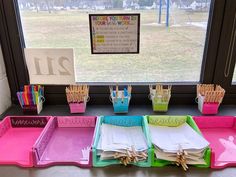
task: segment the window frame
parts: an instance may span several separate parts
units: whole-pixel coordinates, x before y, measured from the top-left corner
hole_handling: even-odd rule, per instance
[[[214,80],[213,81],[214,83],[219,84],[226,90],[226,98],[229,104],[235,104],[236,94],[236,86],[234,81],[233,83],[233,77],[236,61],[236,5],[235,1],[231,0],[227,0],[225,7],[225,11],[222,30],[221,35],[219,49],[217,58],[217,62],[215,68]],[[228,77],[227,75],[226,70],[228,70]],[[230,64],[228,65],[229,60]]]
[[[29,83],[29,78],[23,51],[25,46],[23,32],[21,24],[20,15],[17,0],[0,0],[0,20],[4,22],[0,27],[0,36],[3,52],[11,93],[13,103],[18,103],[16,93],[22,86]],[[201,73],[199,82],[161,83],[164,84],[172,84],[172,93],[171,104],[193,104],[196,96],[196,84],[201,83],[214,83],[215,73],[218,56],[218,52],[219,48],[225,9],[226,0],[212,0],[209,14],[208,27],[206,33],[206,38],[204,51],[203,55]],[[110,104],[109,97],[109,92],[108,85],[113,85],[116,83],[88,83],[90,86],[90,94],[91,100],[88,104]],[[46,85],[45,90],[46,104],[66,104],[65,90],[65,86],[60,86]],[[131,103],[140,104],[152,104],[148,99],[149,90],[148,89],[148,85],[154,83],[129,83],[133,86]],[[128,84],[126,83],[121,83],[121,85]],[[227,103],[226,99],[225,103]]]

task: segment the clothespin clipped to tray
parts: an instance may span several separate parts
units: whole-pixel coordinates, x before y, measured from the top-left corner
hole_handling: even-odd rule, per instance
[[[184,150],[181,148],[181,145],[178,152],[177,151],[176,164],[178,166],[183,166],[181,167],[185,170],[183,171],[187,171],[188,169],[187,162],[186,158],[187,160],[187,157],[188,153]]]
[[[112,86],[109,87],[110,91],[110,100],[113,104],[115,114],[116,113],[127,113],[128,111],[129,104],[131,97],[132,86],[130,85],[129,85],[122,90],[119,90],[119,88],[118,83],[115,87],[115,90],[113,89],[114,87]]]
[[[68,105],[69,103],[71,113],[84,113],[86,108],[86,105],[90,98],[89,95],[89,86],[87,85],[72,85],[68,87],[66,87],[66,94]]]
[[[146,160],[148,156],[146,152],[137,152],[133,146],[132,145],[131,150],[128,150],[127,148],[126,152],[117,152],[114,154],[114,158],[120,160],[121,163],[126,166],[131,163],[135,163],[141,161]]]
[[[218,108],[222,101],[225,94],[225,90],[219,85],[207,84],[198,84],[197,87],[197,97],[198,107],[200,111],[204,114],[217,114],[218,112]]]
[[[152,102],[153,107],[153,111],[167,112],[166,111],[168,110],[168,106],[171,95],[171,86],[169,85],[166,87],[160,84],[157,84],[153,89],[153,85],[149,85],[149,92],[150,90],[149,98]]]

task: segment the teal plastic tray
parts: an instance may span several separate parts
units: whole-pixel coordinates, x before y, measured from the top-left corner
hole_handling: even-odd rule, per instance
[[[152,161],[151,166],[154,167],[161,167],[169,165],[172,165],[176,163],[170,161],[159,159],[156,158],[154,151],[154,146],[152,146],[153,151],[152,149],[151,153],[152,151]],[[211,152],[210,148],[207,148],[205,152],[204,159],[206,163],[205,165],[200,164],[198,165],[192,165],[192,166],[204,168],[209,168],[210,166]],[[202,135],[202,134],[200,130],[191,116],[186,116],[187,118],[187,123],[197,132],[201,135]],[[147,121],[148,123],[149,121],[149,117],[152,117],[150,116],[145,116],[145,117]],[[159,117],[157,116],[151,116],[154,117]],[[166,116],[162,116],[160,117],[164,117]],[[165,117],[169,117],[171,116],[167,116]]]
[[[106,166],[113,165],[121,164],[119,160],[114,160],[116,159],[110,160],[100,160],[100,156],[97,155],[97,149],[98,143],[100,136],[100,131],[102,122],[103,123],[110,124],[114,125],[127,127],[134,126],[142,126],[143,131],[147,140],[148,148],[148,156],[147,160],[138,162],[136,163],[132,163],[132,165],[135,165],[141,167],[151,167],[151,158],[153,153],[152,152],[152,148],[151,141],[150,139],[148,126],[147,119],[146,119],[142,116],[103,116],[98,118],[95,130],[95,139],[92,147],[93,157],[93,166],[96,167],[102,167]]]

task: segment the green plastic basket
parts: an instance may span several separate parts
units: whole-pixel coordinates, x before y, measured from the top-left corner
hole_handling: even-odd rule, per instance
[[[168,110],[168,102],[161,102],[158,98],[154,98],[152,99],[152,103],[153,111],[156,112],[167,112]]]
[[[96,167],[105,167],[105,166],[121,164],[120,161],[115,159],[111,160],[102,160],[101,161],[100,156],[97,155],[97,148],[100,135],[101,124],[104,123],[115,125],[128,127],[131,126],[142,126],[143,131],[147,140],[148,150],[148,155],[147,160],[138,162],[136,163],[132,163],[132,165],[135,165],[141,167],[151,167],[151,161],[153,153],[152,151],[153,151],[150,138],[147,120],[145,117],[141,116],[101,116],[103,117],[99,117],[96,124],[95,133],[95,138],[92,146],[93,158],[93,166]]]
[[[176,163],[170,161],[159,159],[156,158],[154,151],[154,146],[152,146],[153,151],[152,149],[151,153],[152,151],[152,159],[151,166],[154,167],[164,167],[162,166],[172,165]],[[193,166],[203,168],[208,168],[210,167],[211,151],[209,147],[205,150],[204,159],[206,163],[205,165],[201,164],[197,165],[191,165]],[[202,135],[202,134],[200,130],[191,116],[186,116],[187,118],[187,122],[195,131],[201,135]],[[159,117],[159,116],[146,116],[144,117],[148,120],[146,121],[149,122],[149,118],[152,117],[152,118]],[[165,116],[160,116],[163,117],[164,118]],[[167,116],[166,117],[170,117],[171,116]]]

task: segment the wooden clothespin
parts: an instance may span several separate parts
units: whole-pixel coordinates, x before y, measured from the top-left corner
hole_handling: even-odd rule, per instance
[[[70,102],[77,103],[82,102],[86,99],[84,98],[88,98],[89,87],[86,85],[77,85],[79,86],[74,85],[70,85],[70,86],[66,88],[66,94],[68,103],[72,103]]]
[[[130,84],[128,87],[128,93],[131,94],[132,90],[132,86]]]
[[[185,171],[189,170],[188,169],[186,158],[187,154],[188,155],[186,151],[185,151],[180,147],[179,151],[177,152],[176,165],[179,166],[181,165],[184,170]]]
[[[146,153],[144,152],[140,152],[139,154],[136,150],[135,152],[135,149],[132,145],[131,150],[128,150],[128,149],[124,152],[123,153],[117,152],[114,154],[114,158],[117,159],[119,159],[121,163],[125,165],[126,166],[131,163],[140,161],[144,160],[148,157]]]

